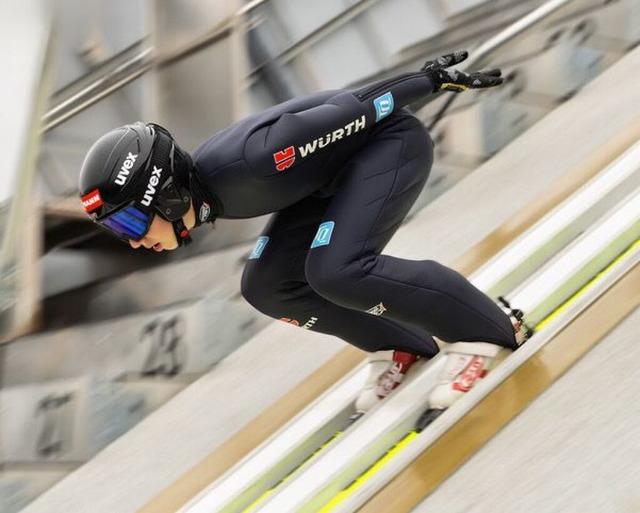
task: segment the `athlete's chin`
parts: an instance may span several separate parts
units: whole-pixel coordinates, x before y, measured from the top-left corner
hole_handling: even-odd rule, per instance
[[[178,248],[178,244],[164,245],[160,242],[155,244],[152,247],[153,250],[157,252],[168,251],[172,251]]]

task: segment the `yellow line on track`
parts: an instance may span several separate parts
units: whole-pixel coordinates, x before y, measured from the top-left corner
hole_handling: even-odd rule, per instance
[[[361,487],[369,479],[382,469],[393,457],[399,453],[413,441],[418,435],[417,431],[412,431],[407,434],[394,446],[362,474],[330,500],[320,511],[320,513],[329,513]],[[535,327],[535,331],[538,331],[547,325],[565,311],[616,267],[623,259],[640,246],[640,240],[637,240],[613,261],[597,274],[586,284],[543,320]]]
[[[454,425],[358,510],[359,513],[378,513],[382,511],[392,511],[396,513],[408,513],[498,432],[513,418],[522,411],[633,311],[640,305],[640,265],[636,265],[633,270],[615,284],[540,350],[515,371],[467,414]]]
[[[242,513],[249,513],[275,492],[279,487],[287,481],[300,469],[308,462],[314,458],[337,439],[341,437],[344,431],[337,431],[324,443],[316,449],[316,450],[290,471],[278,482],[262,494],[250,505]]]

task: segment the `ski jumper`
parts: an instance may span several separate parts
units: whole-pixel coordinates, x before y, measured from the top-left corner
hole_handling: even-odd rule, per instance
[[[439,351],[431,334],[447,342],[484,341],[515,349],[514,331],[509,317],[488,297],[458,273],[434,261],[414,261],[381,254],[423,188],[433,161],[433,144],[423,124],[403,107],[433,92],[433,86],[425,72],[408,73],[353,91],[340,90],[314,94],[287,101],[226,128],[205,141],[192,155],[200,177],[209,194],[214,216],[224,218],[248,218],[274,213],[247,262],[242,279],[242,294],[253,306],[265,314],[303,328],[336,336],[367,351],[396,349],[431,357]],[[422,234],[427,244],[430,234]]]

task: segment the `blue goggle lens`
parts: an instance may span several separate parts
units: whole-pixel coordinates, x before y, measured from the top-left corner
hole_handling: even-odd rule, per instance
[[[121,237],[128,239],[140,240],[148,231],[153,217],[133,206],[129,206],[118,211],[99,221],[99,223]]]

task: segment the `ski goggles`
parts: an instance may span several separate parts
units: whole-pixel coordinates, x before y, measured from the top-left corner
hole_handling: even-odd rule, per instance
[[[110,231],[125,241],[132,240],[137,241],[143,238],[149,231],[154,215],[141,210],[135,206],[135,201],[130,204],[122,208],[110,213],[103,218],[96,219],[96,222]]]

